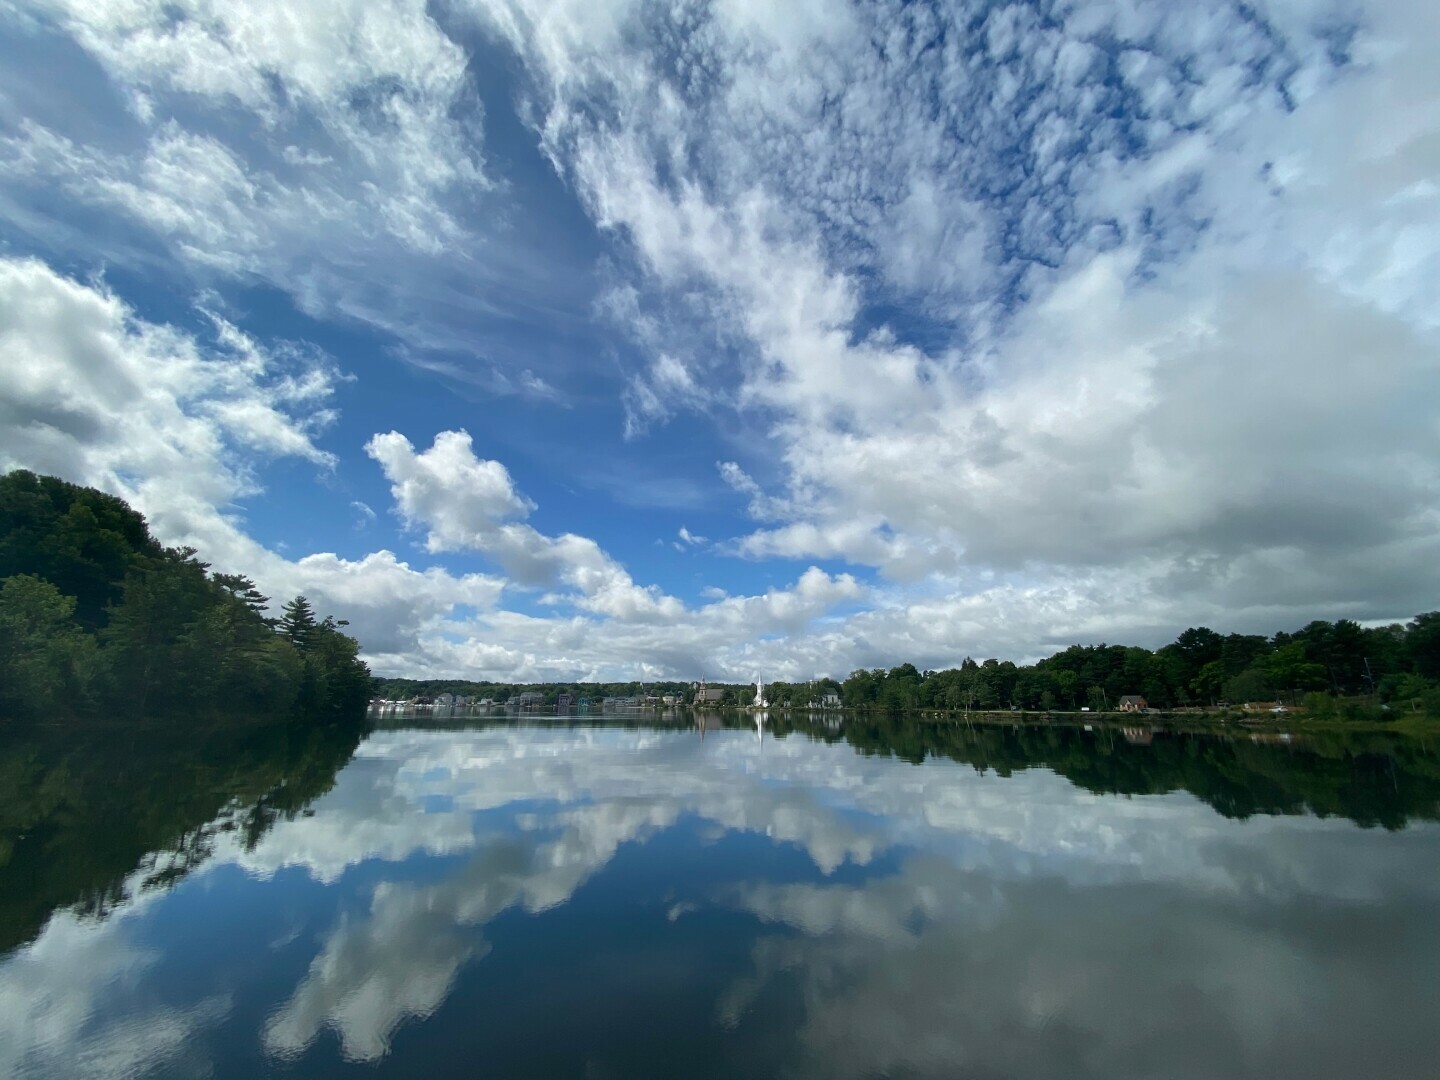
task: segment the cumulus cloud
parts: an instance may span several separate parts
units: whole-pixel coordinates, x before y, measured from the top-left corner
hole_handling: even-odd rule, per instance
[[[684,605],[654,587],[639,587],[625,570],[591,539],[570,533],[549,538],[526,524],[505,519],[529,513],[534,505],[515,491],[507,470],[500,462],[476,459],[468,432],[447,431],[437,434],[431,449],[417,453],[411,443],[396,431],[374,436],[366,446],[366,452],[379,463],[390,481],[398,510],[408,524],[427,529],[427,547],[433,551],[473,549],[493,557],[509,576],[525,586],[573,588],[576,606],[623,620],[669,620],[681,614]]]
[[[300,346],[264,347],[218,316],[210,316],[208,341],[173,327],[144,322],[107,288],[67,279],[37,260],[0,259],[0,344],[9,360],[0,376],[0,403],[7,438],[0,448],[0,467],[23,465],[137,497],[167,485],[182,489],[195,501],[215,506],[255,489],[250,462],[293,455],[328,469],[335,459],[314,440],[335,416],[327,406],[339,374],[325,356]]]
[[[472,549],[494,557],[506,576],[413,567],[386,549],[351,558],[323,551],[288,559],[254,541],[231,511],[238,500],[259,495],[259,469],[276,457],[297,457],[324,471],[335,459],[315,439],[332,418],[329,402],[340,374],[329,359],[307,347],[285,344],[265,348],[219,316],[207,315],[208,335],[144,321],[108,289],[62,277],[38,260],[0,260],[0,344],[14,360],[0,375],[0,411],[8,435],[0,447],[0,468],[25,467],[102,488],[125,498],[147,515],[162,540],[196,546],[219,569],[247,573],[274,597],[306,593],[321,609],[344,614],[379,670],[443,674],[461,670],[497,677],[568,677],[636,671],[681,676],[701,670],[751,674],[751,635],[796,632],[864,592],[853,577],[809,569],[791,587],[690,608],[654,587],[641,586],[592,539],[571,534],[550,538],[515,518],[532,509],[500,462],[479,460],[464,432],[444,432],[422,453],[396,432],[374,437],[366,448],[390,478],[398,511],[407,522],[425,529],[430,550]],[[587,617],[537,618],[496,610],[507,587],[557,590]],[[476,613],[457,618],[458,606]]]
[[[368,451],[390,480],[400,513],[434,555],[480,554],[505,576],[466,575],[456,595],[489,596],[478,622],[451,618],[450,575],[424,579],[412,614],[391,607],[389,580],[414,572],[387,552],[347,563],[377,572],[377,657],[396,672],[472,663],[488,673],[667,672],[695,662],[797,675],[910,658],[931,667],[973,652],[1030,657],[1075,640],[1162,641],[1197,621],[1262,632],[1317,617],[1404,618],[1440,588],[1440,435],[1433,418],[1440,335],[1434,311],[1440,87],[1424,44],[1440,30],[1432,4],[1396,3],[877,5],[682,5],[484,0],[437,9],[414,0],[310,5],[48,1],[0,30],[82,61],[108,117],[102,138],[73,109],[0,93],[0,207],[19,235],[149,272],[278,284],[308,313],[387,326],[412,362],[477,391],[574,406],[608,325],[633,343],[609,382],[612,423],[634,441],[681,417],[718,421],[720,474],[754,524],[705,525],[708,555],[822,564],[849,616],[796,621],[756,596],[773,630],[751,632],[718,605],[691,608],[616,560],[603,537],[537,531],[513,476],[451,430],[420,451],[377,419]],[[221,560],[254,553],[224,506],[255,483],[250,458],[293,456],[325,466],[323,385],[312,372],[283,409],[232,388],[183,407],[214,422],[224,446],[181,495],[151,498],[167,538],[219,544]],[[472,66],[487,48],[514,54],[519,119],[603,236],[598,288],[527,230],[524,198],[487,163]],[[12,458],[137,495],[159,460],[98,469],[76,446],[120,440],[73,405],[48,428],[31,418]],[[248,339],[220,319],[208,347],[281,367],[323,370],[323,359]],[[585,349],[506,351],[486,334],[495,320],[566,335],[587,318]],[[553,602],[553,618],[489,611],[506,585]],[[598,628],[624,623],[625,662]]]
[[[757,657],[770,665],[779,657],[754,653],[753,638],[778,632],[798,634],[840,604],[860,599],[866,591],[851,574],[831,575],[812,565],[790,587],[746,597],[728,597],[692,608],[653,586],[642,586],[592,539],[572,534],[550,537],[510,517],[528,513],[534,504],[517,492],[503,464],[476,458],[468,433],[440,432],[429,450],[417,452],[407,439],[395,432],[375,436],[365,447],[390,480],[398,511],[409,526],[424,529],[430,550],[472,549],[494,559],[511,582],[532,588],[569,590],[548,596],[604,620],[535,618],[501,610],[446,627],[460,641],[433,640],[429,662],[439,672],[447,662],[467,671],[505,671],[517,678],[622,670],[685,675],[705,670],[748,674]],[[792,660],[783,669],[799,673]],[[700,542],[682,529],[688,543]]]
[[[731,545],[749,557],[842,558],[933,589],[982,572],[1025,575],[1019,585],[1046,593],[1114,579],[1177,622],[1234,610],[1238,619],[1405,615],[1417,592],[1436,591],[1437,439],[1431,385],[1440,355],[1433,315],[1418,299],[1435,275],[1437,191],[1425,178],[1440,120],[1440,89],[1419,45],[1437,18],[1424,4],[1360,5],[1346,9],[1083,5],[1046,18],[1039,5],[1012,5],[976,18],[923,5],[843,11],[719,4],[681,30],[671,13],[632,4],[566,6],[495,0],[488,16],[541,77],[542,137],[596,216],[633,250],[638,266],[628,295],[707,296],[706,317],[747,345],[675,380],[645,379],[647,416],[686,406],[696,386],[733,387],[738,403],[769,414],[785,490],[767,499],[737,462],[721,470],[758,518],[779,521]],[[664,328],[635,299],[613,308],[665,362]]]
[[[165,543],[194,545],[219,569],[249,574],[274,596],[305,592],[327,609],[344,613],[372,651],[381,654],[415,649],[420,628],[432,625],[459,603],[488,609],[500,596],[501,582],[480,574],[452,575],[440,569],[415,570],[386,550],[349,560],[327,552],[289,561],[255,543],[232,514],[236,501],[260,493],[259,470],[275,458],[299,458],[326,472],[336,460],[316,440],[334,418],[330,402],[340,374],[332,361],[312,348],[296,345],[263,346],[217,315],[203,315],[209,330],[202,334],[142,320],[103,284],[77,283],[35,260],[0,259],[0,348],[10,360],[0,371],[0,470],[21,467],[109,490],[141,509]]]
[[[528,515],[535,505],[516,492],[507,469],[497,461],[476,459],[469,433],[462,431],[439,432],[429,450],[417,454],[406,438],[394,431],[374,436],[366,446],[366,452],[381,465],[391,483],[398,511],[409,524],[428,527],[427,546],[433,552],[480,546],[487,534],[504,518]]]

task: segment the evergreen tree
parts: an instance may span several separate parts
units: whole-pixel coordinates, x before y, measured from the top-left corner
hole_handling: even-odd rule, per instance
[[[313,609],[307,598],[302,595],[298,595],[285,605],[277,627],[280,634],[302,653],[308,652],[314,643],[317,629],[317,623]]]
[[[254,582],[242,575],[222,574],[212,574],[212,580],[234,598],[243,603],[249,610],[268,624],[273,625],[278,621],[264,615],[270,598],[261,594],[256,587]]]

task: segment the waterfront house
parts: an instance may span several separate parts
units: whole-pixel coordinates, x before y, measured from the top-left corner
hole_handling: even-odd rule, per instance
[[[1124,695],[1119,700],[1118,709],[1123,712],[1142,712],[1146,710],[1148,706],[1145,698],[1140,695]]]

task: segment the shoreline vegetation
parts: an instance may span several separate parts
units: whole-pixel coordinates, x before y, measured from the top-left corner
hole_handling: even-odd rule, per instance
[[[370,686],[370,671],[358,657],[360,644],[341,630],[346,622],[317,615],[303,595],[289,601],[278,618],[267,615],[268,601],[247,577],[212,572],[192,548],[162,546],[151,534],[144,517],[113,495],[24,471],[0,476],[0,729],[18,724],[53,726],[79,721],[115,720],[137,725],[184,720],[191,727],[207,727],[215,721],[278,717],[322,723],[363,722]]]
[[[804,682],[770,682],[765,688],[767,708],[858,714],[885,713],[930,715],[940,718],[989,716],[999,720],[1061,718],[1074,721],[1134,720],[1207,723],[1285,721],[1385,724],[1440,721],[1440,612],[1428,612],[1402,624],[1366,628],[1351,620],[1315,621],[1298,630],[1270,635],[1221,634],[1207,627],[1189,628],[1160,650],[1118,645],[1075,645],[1027,666],[992,658],[979,662],[967,657],[958,668],[921,671],[908,662],[889,669],[858,669],[843,680],[821,678]],[[375,678],[373,699],[425,707],[482,704],[530,711],[583,708],[753,707],[755,686],[735,683],[696,684],[683,681],[506,683],[457,679]]]

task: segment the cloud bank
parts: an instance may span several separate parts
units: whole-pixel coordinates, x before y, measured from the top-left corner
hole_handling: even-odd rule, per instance
[[[768,673],[795,678],[908,659],[938,667],[972,653],[1029,658],[1080,640],[1159,644],[1193,623],[1262,633],[1318,618],[1404,619],[1440,597],[1440,333],[1431,299],[1440,276],[1440,83],[1425,47],[1440,31],[1433,4],[1296,0],[1246,4],[1077,3],[812,5],[471,2],[285,5],[52,1],[4,16],[7,39],[74,66],[73,98],[46,105],[20,64],[0,89],[0,217],[16,253],[4,255],[5,335],[26,363],[3,374],[4,459],[134,497],[164,536],[255,574],[277,593],[311,588],[353,621],[379,670],[524,678]],[[392,362],[493,402],[524,399],[578,462],[599,425],[629,446],[697,444],[673,476],[708,486],[710,518],[666,521],[651,531],[699,569],[698,582],[638,557],[624,522],[545,491],[546,533],[529,522],[542,501],[521,458],[476,446],[458,409],[425,423],[368,412],[336,418],[339,379],[389,379],[210,305],[194,329],[149,316],[116,282],[70,271],[77,264],[225,297],[261,281],[313,318],[381,335]],[[389,485],[398,548],[285,558],[252,538],[234,503],[259,506],[278,462]],[[479,68],[506,69],[505,93],[482,99]],[[543,164],[545,178],[521,170],[519,147]]]

